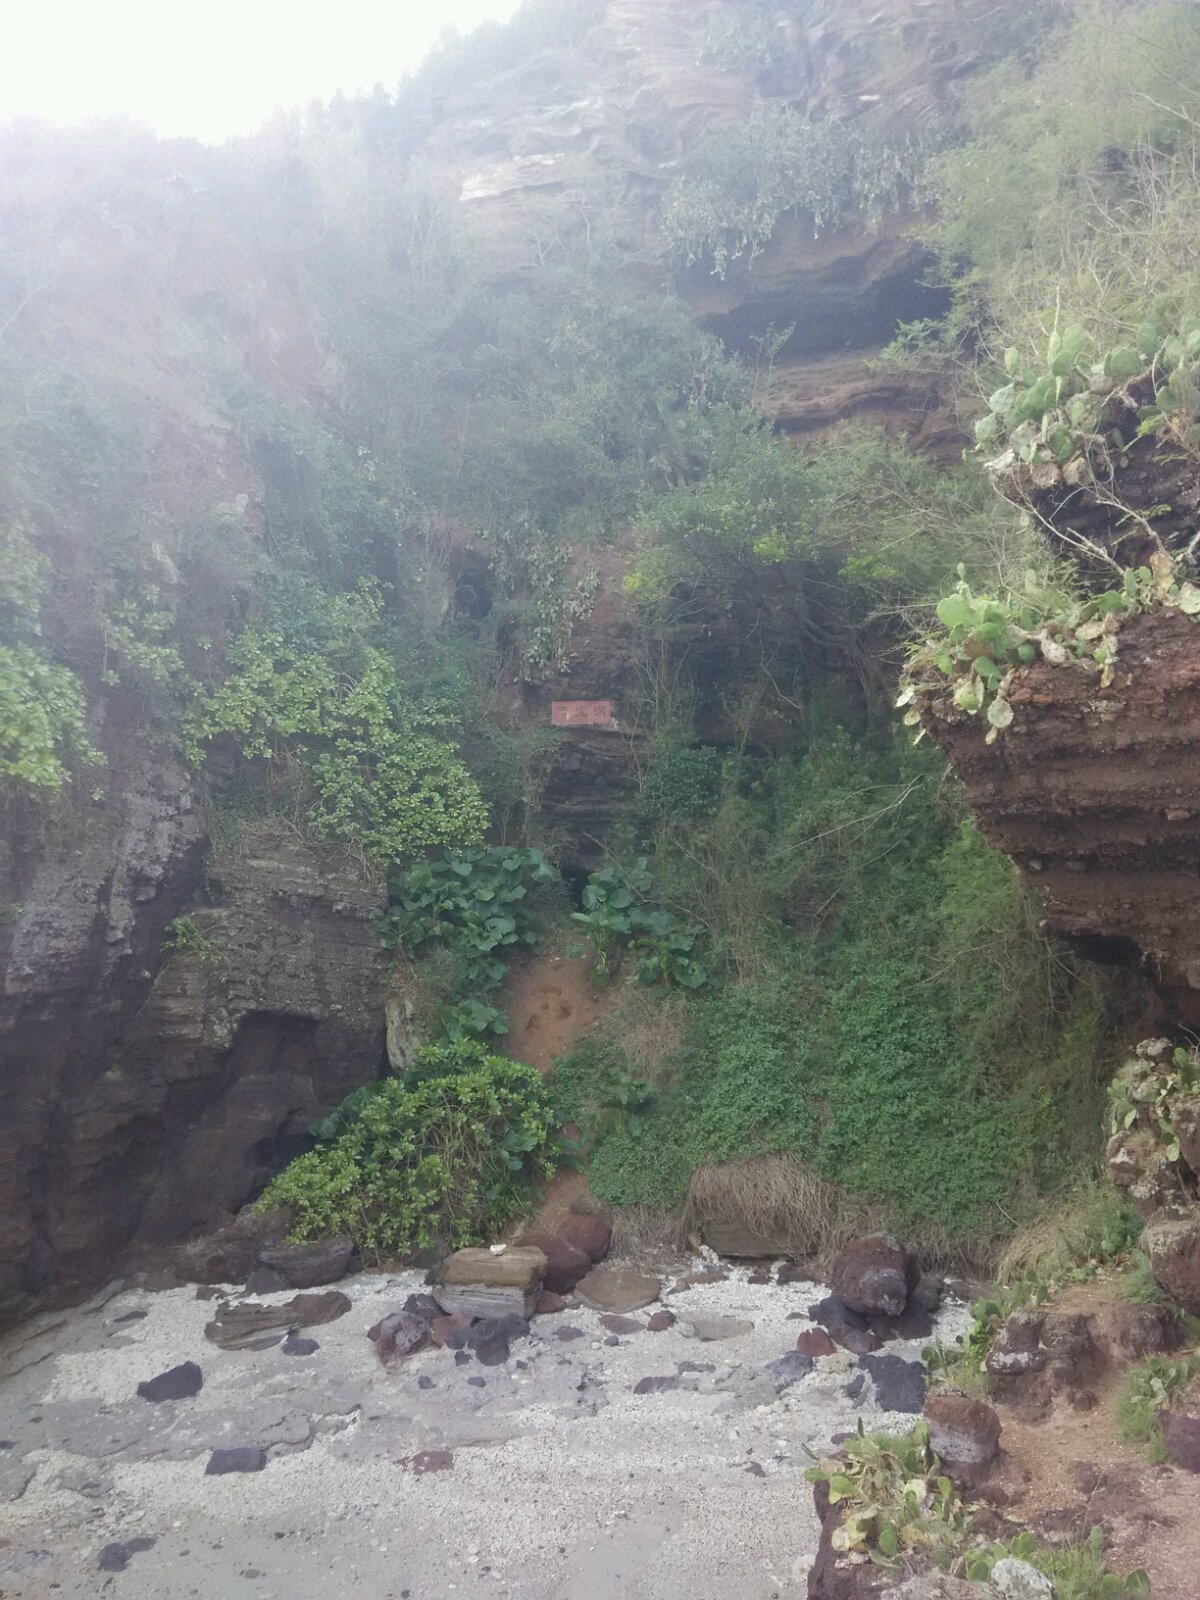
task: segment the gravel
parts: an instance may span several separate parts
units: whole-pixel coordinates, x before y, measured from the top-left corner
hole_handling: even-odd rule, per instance
[[[818,1531],[803,1470],[835,1433],[858,1425],[907,1427],[912,1419],[878,1411],[870,1394],[856,1407],[843,1391],[859,1366],[845,1351],[816,1360],[813,1372],[781,1387],[766,1367],[794,1350],[819,1285],[750,1285],[747,1271],[733,1270],[726,1281],[694,1286],[687,1295],[687,1316],[753,1323],[751,1332],[707,1347],[712,1371],[697,1370],[698,1343],[683,1321],[662,1333],[626,1333],[612,1346],[600,1314],[581,1305],[568,1314],[584,1337],[562,1341],[554,1317],[537,1318],[506,1364],[482,1372],[472,1356],[464,1374],[449,1350],[424,1350],[385,1372],[365,1331],[423,1287],[420,1274],[363,1275],[344,1281],[352,1312],[320,1329],[319,1349],[298,1363],[280,1350],[220,1352],[202,1337],[214,1305],[185,1290],[122,1293],[26,1332],[0,1392],[0,1436],[13,1443],[7,1463],[34,1467],[33,1478],[4,1511],[7,1546],[0,1545],[0,1588],[9,1597],[93,1597],[98,1553],[109,1545],[153,1538],[104,1591],[118,1600],[219,1600],[244,1593],[258,1600],[321,1600],[341,1588],[372,1600],[448,1600],[466,1590],[483,1600],[643,1600],[687,1592],[691,1600],[764,1600],[803,1593]],[[150,1406],[136,1398],[137,1383],[193,1358],[204,1367],[204,1389],[189,1400]],[[237,1446],[265,1450],[268,1465],[257,1473],[204,1476],[211,1452]],[[677,1389],[634,1395],[641,1379],[681,1371],[688,1375]],[[963,1308],[951,1307],[938,1318],[941,1337],[953,1338],[967,1322]],[[404,1463],[433,1450],[450,1463],[437,1472],[414,1472]],[[888,1352],[913,1360],[920,1348],[894,1343]]]

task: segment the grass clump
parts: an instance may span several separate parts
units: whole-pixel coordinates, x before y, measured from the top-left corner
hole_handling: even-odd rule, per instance
[[[1157,1464],[1166,1460],[1162,1430],[1157,1418],[1158,1412],[1185,1400],[1195,1393],[1200,1375],[1200,1355],[1191,1354],[1178,1357],[1152,1356],[1126,1373],[1117,1408],[1118,1435],[1123,1441],[1142,1446],[1149,1460]]]
[[[981,1542],[973,1527],[973,1511],[958,1494],[930,1446],[927,1424],[920,1422],[907,1435],[867,1434],[859,1424],[859,1435],[848,1440],[839,1456],[820,1461],[806,1472],[809,1481],[827,1484],[831,1505],[842,1507],[842,1519],[831,1539],[836,1552],[868,1557],[874,1565],[903,1572],[932,1566],[986,1584],[998,1562],[1009,1557],[1024,1561],[1052,1579],[1059,1600],[1143,1600],[1151,1594],[1148,1576],[1139,1569],[1122,1578],[1112,1573],[1105,1558],[1102,1533],[1098,1529],[1084,1542],[1059,1549],[1042,1546],[1027,1532],[1007,1543]]]
[[[375,1259],[411,1256],[437,1247],[456,1248],[487,1241],[527,1207],[541,1183],[555,1171],[558,1147],[552,1097],[535,1069],[490,1053],[476,1040],[419,1049],[412,1070],[359,1091],[320,1130],[325,1136],[316,1149],[299,1157],[267,1187],[259,1206],[289,1208],[293,1214],[292,1240],[312,1240],[349,1233],[363,1255]]]

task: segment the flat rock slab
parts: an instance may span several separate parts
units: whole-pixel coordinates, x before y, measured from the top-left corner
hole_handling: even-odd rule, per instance
[[[659,1300],[662,1285],[659,1278],[630,1269],[607,1266],[595,1267],[577,1286],[577,1293],[586,1303],[599,1310],[618,1313],[626,1313],[640,1309]]]
[[[307,1244],[287,1244],[264,1248],[259,1255],[260,1265],[273,1270],[283,1278],[285,1286],[297,1289],[307,1289],[336,1282],[345,1276],[350,1267],[354,1249],[354,1241],[349,1235]]]
[[[527,1289],[511,1286],[478,1284],[438,1285],[434,1296],[444,1313],[468,1318],[489,1319],[511,1315],[527,1320],[535,1314],[542,1293],[539,1281]]]
[[[631,1334],[647,1330],[645,1324],[631,1317],[615,1314],[605,1314],[600,1317],[601,1324],[610,1332],[616,1334]]]
[[[546,1274],[547,1264],[545,1254],[538,1248],[512,1247],[496,1253],[486,1248],[468,1248],[456,1252],[447,1259],[442,1268],[441,1285],[453,1287],[466,1285],[516,1288],[525,1292],[535,1286],[540,1290]]]
[[[719,1255],[742,1259],[776,1259],[790,1254],[790,1243],[780,1235],[764,1233],[735,1222],[712,1221],[705,1223],[703,1230],[704,1242]]]
[[[874,1382],[878,1404],[884,1410],[907,1414],[920,1414],[924,1406],[926,1377],[924,1368],[920,1362],[906,1361],[895,1355],[867,1355],[862,1363]]]
[[[713,1342],[746,1337],[754,1332],[754,1322],[729,1316],[718,1316],[709,1318],[697,1318],[685,1319],[685,1327],[689,1328],[693,1336],[703,1342]]]
[[[202,1370],[196,1363],[188,1361],[167,1370],[151,1379],[138,1384],[137,1393],[141,1398],[154,1403],[189,1398],[199,1393],[203,1386]]]
[[[257,1447],[239,1446],[213,1450],[205,1470],[205,1475],[212,1475],[216,1476],[237,1473],[255,1473],[263,1470],[267,1463],[266,1451]]]
[[[132,1557],[153,1548],[157,1541],[152,1537],[140,1537],[124,1541],[107,1544],[99,1551],[98,1564],[99,1571],[113,1573],[125,1571]]]
[[[262,1337],[273,1333],[280,1335],[294,1328],[323,1324],[336,1320],[351,1309],[351,1300],[338,1290],[298,1294],[280,1306],[269,1306],[251,1302],[224,1306],[205,1328],[205,1336],[223,1349],[263,1348]],[[266,1343],[278,1342],[278,1337]]]

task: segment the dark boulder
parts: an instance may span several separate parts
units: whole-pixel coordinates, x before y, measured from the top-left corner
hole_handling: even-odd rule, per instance
[[[849,1307],[836,1296],[829,1296],[809,1307],[809,1317],[825,1329],[834,1343],[856,1355],[866,1355],[878,1349],[880,1340],[865,1315]]]
[[[888,1411],[916,1415],[921,1413],[924,1404],[926,1375],[921,1362],[907,1361],[893,1354],[867,1355],[863,1360],[863,1366],[874,1382],[877,1401],[881,1408]]]
[[[679,1388],[680,1380],[677,1375],[667,1375],[663,1376],[648,1376],[638,1381],[633,1390],[635,1395],[646,1395],[672,1391]]]
[[[137,1387],[137,1394],[144,1399],[155,1403],[189,1398],[199,1393],[203,1386],[203,1377],[201,1369],[196,1363],[188,1361],[167,1370],[153,1378],[139,1383]]]
[[[530,1325],[527,1320],[515,1314],[506,1314],[501,1316],[484,1318],[477,1322],[465,1335],[465,1346],[475,1352],[477,1358],[482,1365],[491,1366],[500,1365],[509,1359],[511,1342],[529,1335]]]
[[[281,1209],[260,1213],[248,1208],[219,1230],[181,1246],[174,1254],[174,1268],[184,1282],[243,1284],[259,1262],[262,1250],[281,1243],[291,1226],[291,1213]]]
[[[1164,1446],[1168,1460],[1180,1467],[1194,1473],[1200,1473],[1200,1414],[1181,1412],[1162,1411],[1157,1418],[1162,1431]]]
[[[287,1290],[291,1286],[282,1274],[274,1268],[260,1265],[254,1268],[247,1277],[244,1287],[247,1293],[253,1295],[267,1295]]]
[[[1180,1339],[1180,1326],[1175,1313],[1165,1306],[1136,1304],[1124,1302],[1115,1307],[1111,1316],[1110,1329],[1113,1341],[1123,1354],[1135,1360],[1141,1360],[1150,1355],[1167,1353],[1179,1347]]]
[[[1200,1316],[1200,1205],[1187,1216],[1157,1218],[1146,1225],[1141,1244],[1149,1256],[1154,1280],[1163,1291],[1192,1315]]]
[[[924,1405],[924,1414],[929,1427],[930,1445],[941,1460],[948,1476],[960,1487],[971,1488],[978,1484],[989,1470],[999,1451],[1001,1424],[995,1409],[985,1401],[954,1393],[940,1393],[927,1396]]]
[[[251,1473],[263,1470],[268,1462],[265,1451],[259,1447],[239,1446],[212,1450],[204,1475],[224,1475],[234,1473]]]
[[[906,1307],[909,1289],[910,1260],[896,1240],[883,1233],[852,1241],[838,1254],[832,1269],[831,1286],[836,1296],[852,1309],[864,1314],[879,1313],[897,1317]]]
[[[379,1359],[385,1367],[390,1367],[431,1343],[431,1321],[418,1313],[399,1311],[385,1316],[368,1330],[368,1337],[375,1343]]]
[[[583,1252],[594,1263],[599,1263],[607,1257],[610,1248],[612,1232],[610,1225],[603,1217],[596,1215],[569,1215],[556,1230],[557,1236]]]
[[[266,1248],[259,1253],[260,1264],[279,1273],[289,1288],[306,1289],[334,1283],[345,1276],[350,1267],[354,1251],[354,1241],[349,1235],[310,1243],[285,1244]]]
[[[814,1363],[812,1357],[798,1350],[792,1350],[779,1358],[767,1363],[766,1370],[776,1382],[781,1390],[806,1377],[813,1371]]]
[[[534,1248],[541,1251],[547,1262],[543,1283],[544,1289],[559,1295],[569,1295],[593,1267],[592,1257],[560,1234],[534,1233],[523,1237],[519,1242],[520,1248]],[[587,1223],[600,1219],[579,1218],[574,1220]]]

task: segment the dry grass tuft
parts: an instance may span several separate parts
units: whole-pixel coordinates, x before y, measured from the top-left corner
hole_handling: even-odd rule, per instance
[[[682,1049],[686,1017],[687,1003],[679,994],[653,995],[644,989],[630,988],[601,1024],[646,1078],[652,1083],[656,1081],[664,1064],[669,1063]]]
[[[638,1263],[655,1264],[679,1256],[685,1245],[679,1217],[672,1212],[645,1206],[611,1208],[609,1216],[612,1228],[611,1254],[614,1258]]]
[[[815,1175],[792,1155],[774,1153],[741,1162],[701,1165],[692,1176],[684,1211],[683,1226],[685,1233],[702,1232],[705,1222],[720,1219],[781,1240],[787,1244],[789,1254],[826,1266],[845,1243],[864,1233],[878,1230],[886,1220],[882,1209]]]
[[[996,1265],[997,1280],[1008,1283],[1032,1279],[1049,1280],[1097,1255],[1102,1258],[1117,1253],[1122,1243],[1119,1198],[1104,1184],[1084,1184],[1056,1206],[1023,1226],[1000,1250]]]
[[[691,1179],[681,1225],[683,1235],[702,1234],[705,1221],[719,1219],[780,1240],[793,1258],[808,1260],[820,1271],[827,1272],[839,1250],[856,1237],[890,1228],[887,1207],[822,1179],[790,1154],[772,1154],[740,1162],[700,1166]],[[994,1254],[987,1241],[950,1239],[941,1228],[914,1233],[909,1229],[904,1237],[926,1270],[973,1275],[990,1268]]]

